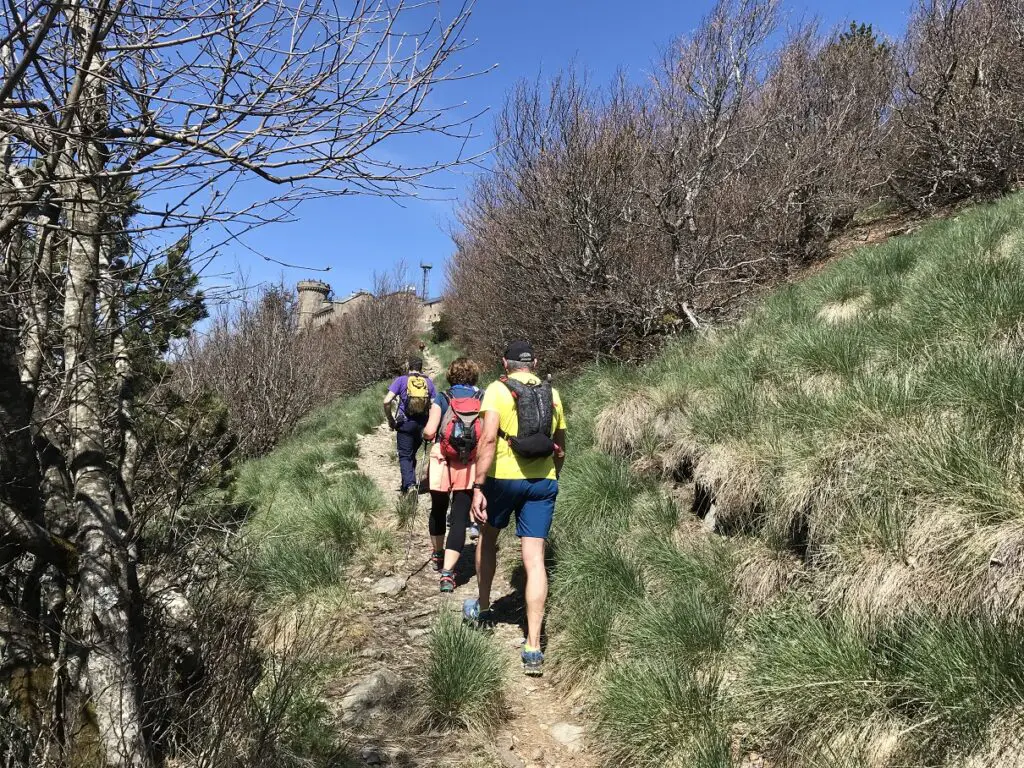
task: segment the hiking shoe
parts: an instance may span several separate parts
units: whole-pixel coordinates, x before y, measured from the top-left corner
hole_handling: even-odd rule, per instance
[[[463,603],[463,620],[468,623],[475,625],[477,628],[486,629],[494,627],[494,619],[492,609],[480,610],[479,599],[467,598]]]
[[[431,565],[434,571],[440,571],[442,567],[444,556],[444,551],[433,551],[430,557]]]
[[[524,644],[521,656],[524,672],[527,676],[536,677],[543,675],[543,665],[544,655],[541,650],[532,648],[528,645]]]
[[[439,583],[440,591],[442,593],[450,593],[454,591],[456,586],[455,575],[453,571],[442,570]]]
[[[480,536],[480,531],[479,527],[476,523],[472,523],[468,529],[468,535],[471,540],[477,540]]]

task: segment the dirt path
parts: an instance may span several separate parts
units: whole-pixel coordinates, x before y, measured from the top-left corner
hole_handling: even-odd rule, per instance
[[[351,709],[359,709],[357,698],[377,687],[381,698],[391,695],[392,706],[381,704],[374,712],[372,702],[352,733],[359,746],[360,759],[364,765],[443,766],[522,768],[589,768],[597,764],[586,745],[582,729],[581,708],[573,706],[548,678],[528,678],[521,673],[520,660],[522,596],[510,583],[506,557],[500,557],[492,595],[499,621],[491,639],[509,658],[508,697],[511,714],[492,737],[465,734],[427,739],[410,726],[411,710],[402,715],[402,704],[414,699],[416,674],[427,660],[429,628],[440,611],[460,612],[463,599],[476,596],[476,584],[473,563],[475,544],[468,542],[458,567],[458,587],[451,596],[439,593],[437,574],[430,568],[426,519],[430,497],[422,495],[414,523],[409,531],[397,531],[397,518],[390,502],[397,500],[398,475],[393,435],[384,424],[359,440],[359,469],[376,482],[390,503],[374,525],[394,531],[399,543],[391,562],[379,566],[379,571],[362,577],[368,591],[365,619],[371,624],[354,669],[346,677],[344,690],[337,691],[349,707],[344,717],[355,724]],[[427,351],[427,374],[438,374],[437,359]],[[518,546],[516,539],[506,532],[500,543],[506,547]]]

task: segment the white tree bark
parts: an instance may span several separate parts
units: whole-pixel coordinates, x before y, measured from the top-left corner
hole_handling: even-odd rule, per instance
[[[112,496],[107,457],[100,420],[101,394],[98,379],[95,330],[99,248],[100,200],[93,184],[76,182],[69,214],[71,230],[64,316],[65,359],[69,408],[70,456],[79,533],[79,584],[83,610],[83,631],[88,650],[87,675],[106,762],[113,766],[150,766],[143,734],[139,690],[132,662],[129,575],[130,564],[122,523],[117,516]],[[95,148],[83,148],[82,156],[95,155]]]
[[[131,614],[132,610],[131,563],[126,538],[126,521],[119,519],[113,499],[109,459],[101,422],[102,398],[98,366],[101,349],[96,331],[100,254],[104,216],[102,188],[107,152],[95,137],[106,132],[108,117],[105,96],[103,62],[87,32],[96,28],[96,20],[80,7],[77,40],[87,72],[75,118],[77,142],[69,145],[61,175],[68,180],[63,186],[69,225],[68,267],[64,309],[64,344],[70,451],[68,465],[72,474],[79,538],[79,588],[81,597],[83,638],[88,648],[86,673],[105,760],[109,766],[142,767],[151,765],[142,725],[140,688],[133,663]]]

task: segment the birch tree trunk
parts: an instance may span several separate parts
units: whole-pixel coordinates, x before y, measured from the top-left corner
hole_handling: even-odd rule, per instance
[[[141,691],[134,663],[132,614],[135,579],[127,541],[127,522],[117,513],[112,492],[112,465],[102,427],[103,389],[100,382],[99,358],[102,351],[97,326],[97,300],[104,219],[103,178],[107,149],[97,137],[106,133],[107,115],[102,57],[92,47],[95,40],[81,32],[98,28],[90,12],[79,7],[78,43],[87,72],[76,118],[77,146],[70,145],[62,169],[69,226],[68,265],[64,310],[64,344],[69,423],[69,458],[79,535],[79,580],[83,639],[88,649],[86,673],[105,760],[109,766],[151,766],[142,723]]]
[[[32,267],[29,297],[23,312],[21,379],[29,396],[34,400],[37,390],[46,352],[46,336],[49,324],[50,302],[53,277],[53,264],[56,216],[44,213],[36,218],[36,252]]]
[[[69,409],[70,461],[79,534],[79,583],[83,614],[83,635],[88,647],[87,676],[106,762],[118,766],[149,766],[142,726],[139,688],[133,664],[131,615],[132,611],[131,568],[124,522],[117,515],[111,489],[110,468],[100,417],[102,404],[97,363],[96,312],[101,215],[99,190],[87,181],[69,183],[74,189],[69,207],[70,234],[64,319],[64,339]],[[84,146],[79,159],[90,164],[102,159],[94,146]],[[85,176],[97,178],[92,169]]]

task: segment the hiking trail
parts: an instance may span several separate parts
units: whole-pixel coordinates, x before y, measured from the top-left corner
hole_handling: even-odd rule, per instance
[[[490,639],[509,660],[506,688],[509,716],[486,737],[482,729],[430,736],[415,726],[415,685],[428,660],[430,627],[443,610],[460,614],[463,599],[477,596],[474,561],[476,543],[468,539],[457,569],[457,588],[453,594],[440,594],[437,574],[429,564],[430,549],[427,536],[428,494],[421,494],[415,518],[407,530],[399,530],[395,506],[398,497],[399,475],[393,434],[383,422],[374,431],[359,437],[358,469],[377,483],[388,502],[370,524],[393,532],[398,544],[387,560],[354,578],[365,591],[364,628],[352,668],[330,693],[341,700],[339,717],[363,764],[413,767],[442,766],[473,768],[590,768],[599,764],[585,740],[582,706],[554,687],[550,674],[532,679],[522,674],[519,656],[523,633],[519,623],[524,612],[521,588],[517,591],[510,582],[508,551],[500,554],[491,598],[499,621]],[[426,373],[436,379],[441,372],[436,356],[425,351]],[[519,547],[512,530],[503,532],[499,548]],[[421,449],[417,466],[421,479],[425,473],[426,461]]]

